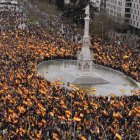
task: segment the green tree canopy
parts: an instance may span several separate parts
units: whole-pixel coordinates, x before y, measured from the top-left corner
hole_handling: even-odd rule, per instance
[[[90,17],[92,18],[94,16],[94,12],[98,10],[97,9],[94,5],[94,3],[89,3],[89,1],[90,0],[71,0],[71,4],[66,6],[65,10],[64,11],[64,15],[69,18],[73,19],[73,21],[77,23],[78,21],[81,25],[82,24],[84,23],[85,11],[86,10],[84,10],[86,6],[88,3],[90,4]]]

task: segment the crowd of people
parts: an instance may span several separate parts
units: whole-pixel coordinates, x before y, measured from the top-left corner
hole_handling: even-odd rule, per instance
[[[107,66],[119,71],[123,72],[124,73],[128,76],[133,78],[134,79],[138,81],[140,81],[140,61],[140,50],[139,46],[137,47],[130,47],[126,45],[122,45],[115,42],[111,43],[111,42],[107,40],[101,41],[101,39],[93,39],[92,42],[92,48],[94,57],[94,61],[95,63]]]
[[[0,32],[11,30],[16,30],[18,28],[25,28],[26,26],[27,20],[26,15],[22,10],[18,4],[14,5],[10,4],[7,0],[7,2],[5,0],[5,4],[4,1],[2,4],[0,3],[1,6],[0,7],[1,8],[0,11]],[[5,5],[4,7],[3,5],[4,5]],[[2,5],[3,7],[2,9]],[[6,5],[7,3],[7,6]]]
[[[61,58],[75,59],[77,54],[81,47],[81,45],[73,43],[54,33],[58,30],[53,30],[52,32],[44,30],[42,27],[29,24],[28,28],[23,29],[13,28],[1,32],[0,37],[0,135],[2,139],[18,140],[19,139],[43,140],[48,139],[61,140],[72,139],[83,140],[92,139],[90,140],[106,139],[113,140],[111,139],[121,140],[134,139],[138,140],[140,138],[139,133],[139,125],[140,109],[139,96],[140,90],[134,91],[132,96],[117,97],[112,95],[111,97],[102,97],[90,96],[85,92],[79,89],[73,90],[66,89],[59,85],[59,79],[53,83],[37,75],[37,64],[45,60]],[[120,47],[105,43],[103,45],[101,40],[97,39],[92,40],[95,62],[104,65],[112,66],[114,68],[119,68],[137,80],[137,72],[139,64],[137,50],[127,49],[127,46]],[[7,22],[8,18],[1,17],[3,22],[9,23],[11,22]],[[13,21],[16,21],[17,17],[13,15]],[[64,29],[64,33],[68,31]],[[10,23],[14,25],[16,23]]]
[[[64,20],[64,18],[61,14],[57,15],[51,14],[52,13],[48,14],[45,13],[44,16],[46,20],[47,29],[54,33],[56,33],[55,36],[56,34],[59,38],[60,36],[63,37],[66,41],[70,42],[79,43],[83,42],[82,41],[81,42],[82,38],[81,34],[77,32],[78,28],[77,30],[77,25],[69,24],[65,21],[67,20]]]
[[[126,34],[119,34],[114,32],[110,32],[112,33],[108,34],[109,39],[111,42],[112,43],[118,43],[116,44],[123,46],[121,45],[126,45],[133,48],[135,47],[139,47],[140,49],[140,37],[136,35],[128,33]]]
[[[82,42],[82,38],[81,33],[77,32],[77,30],[79,30],[77,25],[75,24],[69,24],[73,21],[67,19],[64,17],[62,12],[58,11],[55,8],[53,12],[48,10],[48,12],[44,12],[40,10],[39,5],[40,4],[36,3],[35,4],[31,2],[27,2],[29,3],[26,3],[26,7],[27,5],[30,10],[30,8],[35,9],[34,11],[34,15],[37,16],[38,16],[42,19],[39,22],[39,24],[44,25],[42,26],[46,27],[47,31],[48,31],[52,34],[55,35],[55,36],[60,38],[60,37],[64,39],[68,42],[81,44]]]

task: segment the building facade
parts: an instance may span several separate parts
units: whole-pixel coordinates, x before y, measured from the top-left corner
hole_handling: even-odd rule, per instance
[[[94,6],[98,8],[98,11],[102,10],[101,9],[101,1],[103,0],[90,0],[90,2],[94,4]]]
[[[107,14],[111,15],[114,19],[115,21],[124,24],[122,23],[129,24],[129,21],[131,17],[131,11],[130,13],[131,9],[130,11],[131,7],[131,0],[106,0],[106,10]]]
[[[138,29],[140,29],[140,0],[132,0],[131,12],[131,16],[130,25],[135,28]]]
[[[26,15],[27,14],[23,13],[22,8],[17,1],[18,0],[1,0],[0,3],[0,17],[3,19],[0,24],[0,32],[2,32],[6,30],[14,30],[18,28],[20,29],[24,29],[28,26],[24,23],[26,23]],[[9,22],[10,20],[10,24]]]
[[[1,0],[0,3],[0,12],[5,11],[14,11],[12,10],[17,11],[19,10],[19,6],[17,2],[18,1],[12,0]]]
[[[135,28],[133,29],[134,31],[132,32],[135,32],[135,30],[140,30],[140,0],[106,0],[106,13],[111,16],[112,16],[114,21],[120,25],[121,25],[122,29],[125,29],[126,31],[130,29]]]
[[[100,8],[101,6],[101,11],[104,12],[105,12],[106,8],[106,0],[101,0],[101,4]]]

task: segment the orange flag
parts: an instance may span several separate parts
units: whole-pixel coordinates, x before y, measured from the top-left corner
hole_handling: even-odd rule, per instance
[[[75,121],[80,122],[81,120],[81,118],[77,116],[76,116],[72,119]]]
[[[122,140],[121,134],[120,136],[117,132],[115,135],[115,136],[117,139],[118,140]]]
[[[37,137],[39,139],[43,138],[42,137],[42,129],[38,132]]]
[[[53,133],[53,139],[56,140],[60,140],[58,133]]]
[[[118,113],[113,112],[113,117],[118,119],[122,118],[122,117],[121,113],[117,112]]]
[[[23,107],[25,106],[20,106],[18,107],[19,113],[23,113],[27,110]]]

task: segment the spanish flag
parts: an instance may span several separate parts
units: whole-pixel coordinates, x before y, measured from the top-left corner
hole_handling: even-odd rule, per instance
[[[103,114],[106,116],[108,116],[108,112],[105,110],[103,110]]]
[[[121,134],[120,136],[117,132],[115,135],[115,138],[118,140],[122,140]]]
[[[58,81],[55,83],[58,85],[63,85],[65,83]]]
[[[34,74],[31,74],[27,76],[27,79],[31,79],[33,75]]]
[[[11,118],[12,119],[10,115],[9,115],[7,119],[10,123],[11,122]]]
[[[43,138],[42,137],[42,129],[38,132],[37,137],[39,139]]]
[[[15,111],[13,110],[9,108],[9,110],[8,108],[9,113],[13,113]]]
[[[123,58],[124,59],[130,58],[129,57],[128,55],[124,55]]]
[[[65,104],[64,103],[61,107],[65,109],[67,108],[67,105]]]
[[[96,88],[92,88],[92,91],[96,91]]]
[[[87,140],[85,136],[81,136],[80,139],[81,140]]]
[[[67,119],[63,116],[56,116],[61,120],[65,120]],[[68,118],[68,120],[69,120],[69,119]]]
[[[27,100],[26,102],[24,99],[23,104],[28,105]]]
[[[71,111],[70,110],[66,110],[65,113],[66,114],[71,115]]]
[[[60,81],[62,79],[59,77],[57,77],[56,81]]]
[[[46,112],[47,111],[43,110],[41,112],[43,117],[44,115],[45,117]]]
[[[70,97],[74,98],[74,94],[72,93],[68,94],[70,95]]]
[[[47,98],[52,99],[54,97],[52,97],[48,95]]]
[[[53,133],[53,140],[60,140],[58,133]]]
[[[77,116],[76,115],[73,119],[73,121],[75,121],[80,122],[81,120],[81,118]]]
[[[27,99],[28,105],[30,106],[34,105],[33,104],[30,99]]]
[[[37,109],[36,112],[39,116],[41,114],[40,110]]]
[[[75,88],[78,92],[79,88],[78,87]]]
[[[100,131],[98,125],[97,127],[96,125],[96,131],[99,135]]]
[[[49,115],[53,117],[54,115],[54,113],[53,112],[48,113],[51,114]]]
[[[46,92],[40,89],[39,92],[42,94],[46,95]]]
[[[54,97],[55,100],[59,100],[61,98],[57,97]]]
[[[44,119],[42,119],[42,123],[44,126],[45,128],[46,124],[46,120]]]
[[[136,107],[133,109],[136,113],[140,113],[140,107],[138,107],[140,106]]]
[[[62,100],[60,102],[61,105],[66,103]]]
[[[80,117],[82,117],[83,119],[84,115],[83,113],[82,113],[80,113]]]
[[[113,112],[113,117],[118,119],[122,118],[122,116],[118,111],[117,113]]]
[[[39,110],[40,109],[46,111],[46,110],[43,106],[42,104],[38,103]]]
[[[18,109],[19,109],[19,113],[24,113],[26,111],[24,107],[25,106],[19,106]]]
[[[27,131],[25,130],[24,130],[21,126],[19,131],[20,135],[21,136]]]
[[[71,83],[70,86],[72,88],[74,88],[75,87],[73,83]]]

